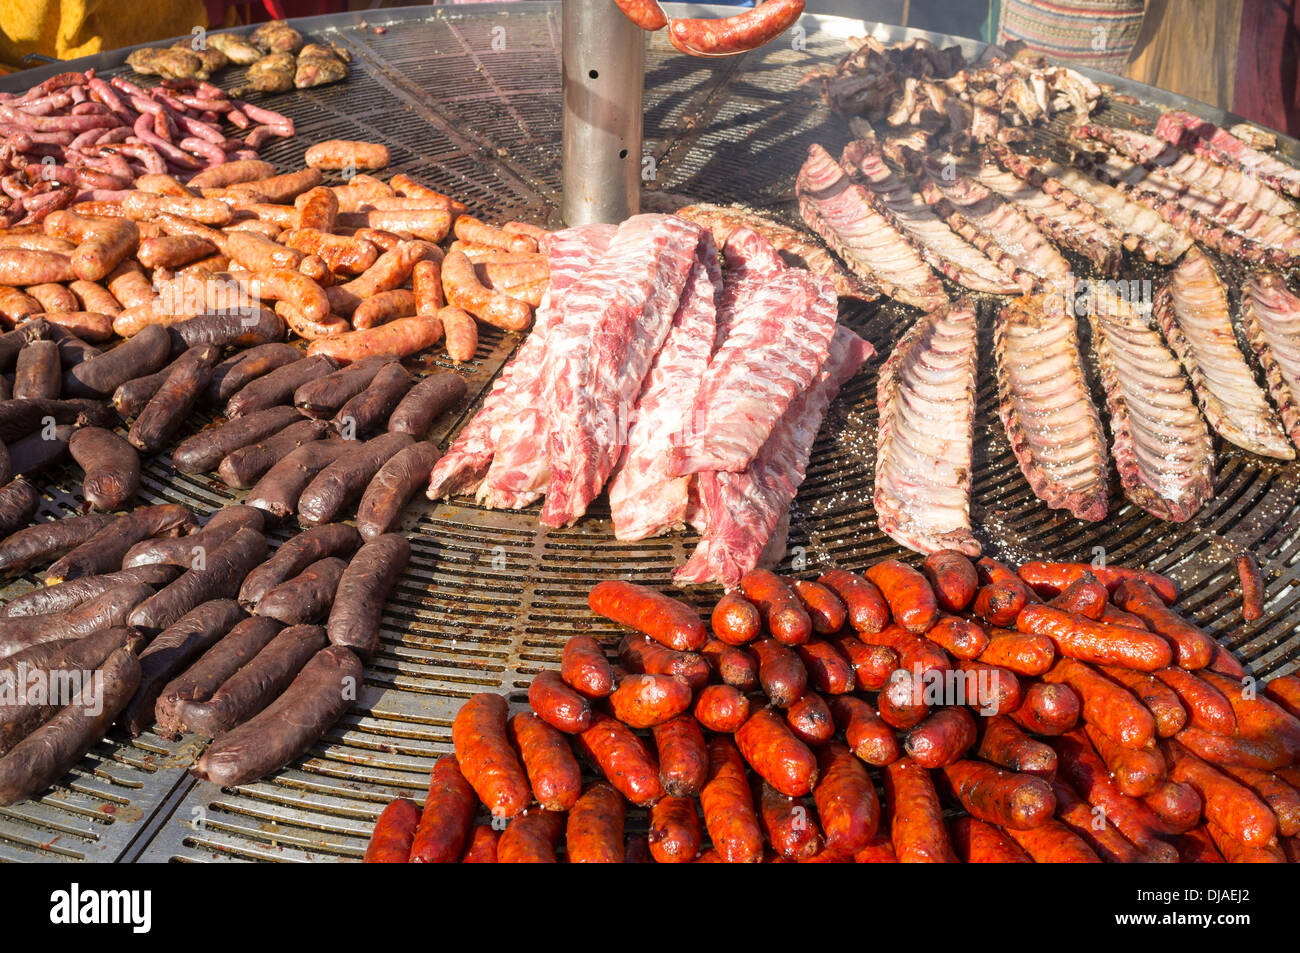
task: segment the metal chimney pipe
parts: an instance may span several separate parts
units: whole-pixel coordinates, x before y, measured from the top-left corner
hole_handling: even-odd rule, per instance
[[[565,224],[616,223],[639,211],[645,49],[648,35],[624,16],[612,0],[562,0],[562,60],[563,84],[562,165],[563,195],[561,212]]]

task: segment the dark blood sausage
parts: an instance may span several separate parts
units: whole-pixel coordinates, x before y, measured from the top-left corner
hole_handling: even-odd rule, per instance
[[[929,772],[905,756],[884,768],[884,789],[890,817],[890,838],[899,861],[905,863],[958,863],[943,823],[942,809]]]
[[[669,675],[629,674],[621,679],[618,686],[608,699],[611,711],[623,723],[634,729],[645,729],[669,720],[687,710],[692,700],[691,687],[681,680]]]
[[[158,733],[164,737],[176,738],[190,729],[182,710],[187,703],[207,701],[232,676],[280,633],[281,626],[272,620],[250,618],[239,621],[194,663],[165,685],[155,703],[154,715]]]
[[[971,815],[1009,830],[1023,830],[1038,826],[1051,818],[1057,805],[1050,783],[1039,777],[1015,774],[978,761],[960,760],[942,767],[941,771],[954,796]]]
[[[398,403],[388,420],[388,431],[410,434],[415,440],[423,440],[428,434],[434,422],[450,407],[463,398],[466,392],[466,384],[460,376],[452,371],[434,373],[415,384]]]
[[[1020,566],[1016,573],[1040,595],[1047,597],[1054,596],[1062,591],[1073,581],[1086,573],[1091,573],[1112,592],[1125,580],[1131,579],[1143,582],[1152,588],[1167,605],[1177,601],[1178,593],[1177,586],[1167,576],[1146,570],[1099,566],[1082,563],[1072,563],[1029,561]]]
[[[290,453],[309,442],[320,440],[329,431],[324,421],[302,420],[291,424],[256,443],[234,450],[222,459],[217,470],[219,478],[229,487],[241,489],[250,488],[276,463]]]
[[[1027,854],[998,827],[968,816],[962,816],[952,820],[949,825],[953,845],[957,855],[963,863],[1032,863]]]
[[[593,612],[644,633],[667,647],[680,651],[699,651],[708,639],[706,628],[692,607],[647,587],[624,581],[604,581],[596,585],[589,593],[588,604]]]
[[[251,611],[271,589],[298,574],[309,565],[329,556],[350,553],[361,544],[361,538],[355,529],[345,524],[327,524],[301,532],[282,544],[271,557],[248,574],[239,591],[238,600],[246,610]]]
[[[546,810],[563,811],[570,809],[578,798],[582,788],[580,768],[564,735],[531,712],[521,712],[508,721],[508,737],[520,755],[534,795],[539,804]]]
[[[114,390],[111,401],[114,408],[124,419],[138,415],[149,403],[170,374],[172,365],[170,364],[155,373],[142,377],[134,378],[121,384]]]
[[[730,737],[719,735],[708,741],[709,767],[708,778],[699,795],[706,829],[714,849],[725,863],[758,863],[763,857],[763,834],[754,805],[743,758]]]
[[[135,692],[140,680],[140,665],[132,649],[124,647],[116,650],[109,656],[100,670],[102,690],[97,692],[92,704],[68,705],[20,742],[0,760],[0,805],[8,806],[39,793],[56,781],[104,737],[109,727]]]
[[[1010,771],[1035,775],[1050,780],[1055,777],[1057,766],[1057,754],[1049,745],[1028,736],[1008,716],[998,715],[985,720],[982,727],[982,734],[976,754],[982,759]]]
[[[420,809],[412,802],[404,798],[398,798],[388,804],[377,820],[363,858],[363,863],[407,863],[420,819]]]
[[[203,737],[214,738],[244,722],[278,698],[303,668],[328,642],[322,626],[300,625],[283,629],[250,660],[246,661],[205,700],[181,701],[179,719],[188,730]],[[217,653],[219,659],[228,656],[222,645],[230,639],[230,634],[207,654]],[[254,622],[266,624],[271,620],[259,620],[241,622],[236,629]]]
[[[818,750],[819,779],[813,794],[828,850],[851,854],[867,845],[876,832],[879,822],[880,808],[874,785],[863,765],[844,744],[833,742]]]
[[[129,442],[144,453],[156,453],[169,445],[210,379],[212,368],[220,356],[220,349],[213,345],[198,345],[189,349],[175,362],[166,380],[132,424],[128,436]]]
[[[1011,716],[1019,724],[1030,732],[1041,735],[1058,735],[1072,729],[1080,718],[1081,706],[1079,695],[1066,684],[1035,683],[1026,690],[1021,705]]]
[[[610,783],[631,802],[639,806],[650,806],[665,794],[659,778],[659,767],[642,742],[629,728],[611,717],[595,711],[589,728],[578,734],[579,744]]]
[[[765,783],[761,783],[759,794],[759,816],[771,848],[786,861],[797,862],[810,859],[821,851],[824,845],[822,834],[816,818],[801,799],[789,798]]]
[[[398,578],[410,559],[410,543],[398,534],[386,534],[364,544],[351,559],[339,583],[326,627],[331,643],[352,648],[364,657],[372,655],[379,645],[379,627],[383,606],[396,585]]]
[[[348,453],[356,446],[353,442],[334,439],[306,443],[292,451],[271,466],[251,490],[246,499],[248,504],[264,510],[277,518],[284,518],[294,513],[301,494],[314,477],[331,463]]]
[[[599,782],[593,784],[583,793],[568,814],[566,833],[566,853],[569,863],[624,863],[624,832],[626,805],[622,796],[608,784]]]
[[[1242,616],[1245,621],[1253,621],[1262,617],[1264,610],[1265,588],[1259,566],[1253,555],[1244,552],[1236,558],[1236,565],[1242,592]]]
[[[207,553],[244,526],[260,532],[264,527],[264,515],[262,511],[252,507],[237,504],[219,510],[198,530],[186,536],[149,538],[133,545],[123,557],[122,564],[126,569],[153,564],[167,564],[183,568],[201,568]]]
[[[810,793],[817,781],[818,771],[815,756],[789,729],[782,718],[772,709],[766,708],[752,714],[735,735],[736,743],[747,763],[774,788],[790,797],[800,797]]]
[[[54,559],[84,543],[117,518],[107,514],[88,514],[39,523],[20,529],[0,542],[0,573],[14,574],[46,561]]]
[[[410,445],[413,439],[407,434],[385,434],[363,442],[352,442],[348,451],[322,469],[303,490],[296,504],[300,525],[309,526],[331,522],[347,507],[361,496],[367,486],[385,464],[397,453]]]
[[[16,693],[15,701],[0,701],[0,756],[10,750],[26,736],[53,717],[72,698],[61,693],[52,698],[46,695],[43,703],[30,699],[24,691],[33,673],[39,673],[51,688],[63,684],[69,693],[77,691],[79,684],[76,673],[97,671],[113,651],[124,646],[133,647],[143,641],[137,632],[129,628],[115,627],[102,629],[83,638],[63,639],[37,645],[11,656],[0,664],[0,686],[7,686],[5,694]]]
[[[194,474],[210,471],[228,454],[256,443],[280,431],[303,418],[293,407],[277,406],[243,416],[204,430],[182,441],[172,451],[172,463],[180,472]]]
[[[703,726],[711,731],[722,733],[733,733],[739,729],[749,717],[750,709],[749,698],[731,685],[710,685],[700,691],[693,710],[694,716]]]
[[[454,755],[448,754],[438,758],[431,773],[426,799],[409,853],[409,863],[457,863],[469,842],[478,801],[473,788],[465,778]]]
[[[653,859],[659,863],[688,863],[693,861],[700,851],[702,839],[702,830],[694,798],[682,797],[664,797],[651,808],[648,838]]]
[[[1086,662],[1107,665],[1118,665],[1147,672],[1166,667],[1172,662],[1172,652],[1167,639],[1153,633],[1095,621],[1041,604],[1026,605],[1016,618],[1016,626],[1020,631],[1043,635],[1051,639],[1060,655]]]
[[[707,745],[698,721],[689,715],[683,715],[654,726],[653,733],[660,769],[660,779],[666,793],[673,797],[685,798],[697,796],[707,777],[708,762]]]
[[[762,622],[758,609],[737,590],[724,595],[715,606],[711,615],[711,628],[714,635],[720,640],[731,645],[743,645],[757,638],[761,632]]]
[[[390,531],[397,522],[407,504],[428,484],[431,472],[442,454],[434,444],[422,441],[400,449],[387,460],[367,485],[357,507],[356,524],[363,538],[371,539]]]
[[[837,594],[846,605],[848,621],[857,632],[870,634],[881,631],[890,622],[889,607],[884,596],[874,583],[857,574],[840,569],[832,569],[825,572],[819,577],[818,582]]]
[[[53,586],[39,588],[18,597],[0,609],[0,618],[17,618],[56,612],[74,608],[115,587],[139,583],[159,588],[178,577],[180,570],[171,566],[156,565],[129,569],[114,573],[80,578]]]
[[[1149,710],[1125,687],[1108,679],[1089,666],[1069,658],[1060,660],[1044,677],[1047,683],[1068,685],[1082,700],[1082,713],[1084,720],[1095,725],[1122,745],[1132,748],[1145,748],[1155,738],[1155,720]]]
[[[836,727],[843,730],[847,744],[857,758],[872,766],[882,766],[897,760],[900,755],[899,744],[891,727],[882,720],[866,701],[850,696],[842,696],[831,699],[830,707]]]
[[[866,573],[867,579],[877,587],[886,600],[894,621],[909,632],[916,634],[924,633],[937,620],[939,611],[936,596],[925,577],[914,569],[897,560],[887,559],[873,565]]]
[[[410,389],[411,379],[409,372],[399,364],[393,363],[381,369],[367,388],[344,404],[331,420],[331,427],[346,438],[355,439],[385,424],[397,405]]]
[[[535,713],[550,725],[565,733],[576,734],[586,730],[592,724],[592,710],[586,698],[571,690],[554,670],[543,670],[530,683],[528,695],[530,705]]]
[[[216,406],[224,405],[231,397],[251,381],[279,368],[306,359],[305,351],[291,344],[279,343],[268,343],[237,352],[216,366],[204,396],[207,403]]]
[[[40,497],[36,490],[24,479],[20,478],[10,481],[0,488],[0,535],[6,535],[21,527],[28,525],[39,506]]]
[[[976,595],[972,608],[975,615],[994,626],[1003,627],[1013,623],[1021,610],[1028,604],[1037,601],[1026,584],[1009,568],[990,558],[984,557],[977,564],[977,578],[981,585]]]
[[[566,684],[585,697],[592,699],[606,697],[613,691],[615,681],[612,668],[599,644],[592,637],[577,635],[567,639],[562,655],[561,675]]]
[[[833,718],[826,702],[821,696],[813,692],[809,692],[785,711],[785,721],[791,732],[801,741],[810,746],[824,745],[833,736],[835,729]]]
[[[979,587],[976,568],[965,555],[954,550],[946,550],[929,555],[923,563],[922,570],[933,590],[940,608],[947,612],[956,613],[964,611],[971,603]]]
[[[313,356],[280,367],[250,381],[232,395],[228,400],[225,407],[226,416],[232,418],[245,416],[259,410],[288,403],[297,390],[307,383],[320,381],[323,375],[328,375],[338,364],[327,356]]]
[[[248,528],[242,528],[206,556],[204,569],[189,569],[179,578],[139,605],[130,616],[130,624],[153,630],[165,629],[202,603],[216,599],[234,599],[247,573],[266,557],[266,540],[263,534]]]
[[[380,370],[396,361],[393,355],[377,355],[354,362],[346,367],[323,374],[318,370],[310,377],[304,378],[293,393],[293,403],[301,412],[313,417],[330,417],[349,400],[366,389]]]
[[[46,340],[31,342],[19,352],[12,391],[12,398],[58,398],[60,394],[62,371],[57,342]]]
[[[49,432],[43,431],[35,432],[8,445],[7,450],[13,475],[28,477],[41,473],[62,462],[67,454],[68,442],[77,428],[71,425],[54,426]]]
[[[871,645],[851,637],[842,637],[834,642],[835,647],[848,661],[852,667],[855,688],[862,691],[878,691],[886,685],[890,676],[900,665],[898,654],[893,648],[882,645]]]
[[[175,624],[170,625],[151,641],[140,657],[142,675],[140,687],[123,715],[122,725],[134,738],[154,723],[156,702],[169,682],[221,639],[245,616],[234,599],[225,598],[205,602],[186,614]]]
[[[745,597],[757,607],[761,618],[772,638],[785,645],[795,645],[808,641],[813,631],[812,621],[796,593],[784,579],[767,570],[755,569],[745,574],[741,579],[740,588]]]
[[[71,609],[45,615],[0,619],[0,658],[5,658],[39,643],[87,636],[100,629],[125,625],[129,615],[138,604],[153,594],[153,589],[143,584],[130,584],[111,589]]]
[[[923,767],[929,769],[939,768],[957,761],[976,743],[976,725],[974,717],[966,707],[946,707],[936,711],[909,731],[904,744],[907,755]]]
[[[758,690],[759,686],[757,659],[752,653],[741,647],[729,645],[717,639],[710,639],[700,654],[704,656],[710,668],[723,683],[731,685],[745,692]]]
[[[1084,573],[1077,578],[1058,595],[1049,601],[1049,605],[1067,612],[1073,612],[1094,620],[1101,620],[1105,616],[1110,591],[1090,573]]]
[[[111,408],[94,399],[11,399],[0,403],[0,441],[11,444],[47,427],[51,420],[57,425],[67,425],[113,427],[120,421]]]
[[[644,635],[624,637],[619,646],[619,659],[629,671],[671,675],[680,678],[697,691],[708,682],[710,674],[709,662],[701,655],[694,652],[681,652],[670,649]]]
[[[1138,616],[1155,633],[1173,643],[1177,666],[1191,670],[1207,667],[1214,656],[1215,643],[1212,637],[1187,621],[1167,607],[1159,595],[1145,583],[1135,580],[1126,580],[1116,587],[1112,597],[1116,605],[1123,610]]]
[[[352,652],[339,646],[327,646],[313,657],[279,698],[250,720],[212,741],[192,771],[196,776],[224,787],[232,787],[272,773],[307,752],[344,713],[356,699],[363,673],[362,663]]]
[[[788,707],[798,701],[807,690],[808,674],[806,667],[794,650],[770,638],[753,642],[751,648],[759,661],[759,680],[763,690],[773,704],[779,707]]]
[[[133,379],[147,376],[161,369],[169,360],[171,343],[166,328],[161,325],[148,325],[135,335],[105,353],[90,358],[68,369],[64,374],[63,392],[72,397],[108,398],[121,385]]]
[[[322,618],[331,607],[338,584],[347,566],[347,562],[337,557],[327,557],[308,566],[300,573],[270,590],[260,601],[254,610],[256,615],[268,617],[287,625],[310,623]]]
[[[251,313],[205,313],[172,324],[167,327],[173,353],[177,354],[189,348],[205,344],[220,347],[231,346],[247,348],[267,343],[284,341],[286,334],[285,322],[272,311],[256,309]]]
[[[87,426],[75,432],[69,440],[69,453],[84,471],[83,495],[87,504],[93,509],[108,511],[119,509],[133,497],[138,490],[140,478],[140,459],[134,448],[111,430]]]

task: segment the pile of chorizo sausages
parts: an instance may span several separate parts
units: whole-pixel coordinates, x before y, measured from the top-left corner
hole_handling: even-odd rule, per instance
[[[470,697],[452,723],[453,752],[437,759],[423,807],[399,797],[381,812],[366,853],[367,862],[1182,862],[1300,862],[1300,677],[1280,675],[1257,687],[1228,650],[1177,611],[1178,590],[1170,578],[1150,571],[1064,562],[1029,562],[1018,568],[949,551],[929,556],[920,568],[885,559],[860,574],[836,568],[802,581],[755,569],[715,605],[707,627],[693,606],[629,581],[602,581],[588,595],[592,611],[631,630],[618,645],[616,664],[590,635],[569,638],[558,669],[539,672],[528,689],[529,709],[510,716],[505,698],[488,692]],[[1242,576],[1247,615],[1263,586],[1248,560]],[[648,812],[648,831],[641,834],[638,809]]]
[[[184,178],[231,161],[254,159],[268,138],[294,136],[294,124],[282,115],[232,97],[210,82],[172,81],[148,90],[121,76],[105,80],[92,70],[59,73],[21,94],[0,93],[0,192],[0,226],[39,224],[49,213],[83,201],[121,201],[139,176],[149,174],[177,175]]]

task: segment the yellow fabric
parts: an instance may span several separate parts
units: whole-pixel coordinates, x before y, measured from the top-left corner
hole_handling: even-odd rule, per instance
[[[1129,77],[1225,109],[1232,106],[1243,0],[1148,0],[1143,26],[1125,74]]]
[[[64,60],[187,34],[196,26],[208,27],[204,0],[0,0],[0,69],[11,71],[24,68],[23,57],[32,52]]]

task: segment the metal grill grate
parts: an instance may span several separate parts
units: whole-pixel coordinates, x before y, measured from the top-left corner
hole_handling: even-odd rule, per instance
[[[463,699],[480,690],[502,691],[517,709],[535,672],[557,665],[565,637],[583,631],[613,647],[623,633],[586,610],[586,592],[598,580],[619,575],[664,588],[696,542],[689,534],[629,544],[613,541],[603,498],[577,528],[542,532],[534,509],[504,514],[462,504],[414,505],[403,526],[412,536],[413,561],[384,613],[381,651],[368,667],[360,702],[304,759],[272,778],[226,792],[184,774],[195,746],[145,736],[130,743],[104,743],[42,800],[0,811],[0,859],[197,861],[214,860],[346,860],[360,858],[372,823],[392,796],[421,799],[434,758],[450,749],[450,721]],[[391,145],[394,167],[458,196],[484,217],[553,221],[559,195],[559,5],[532,3],[447,12],[425,8],[368,14],[388,31],[375,35],[354,15],[304,20],[305,31],[347,46],[355,60],[347,84],[277,96],[266,103],[294,117],[300,134],[292,141],[273,140],[264,155],[285,169],[298,167],[307,144],[329,137],[379,139]],[[1102,546],[1109,560],[1166,570],[1188,590],[1186,609],[1264,673],[1292,670],[1300,653],[1300,464],[1277,465],[1219,442],[1216,499],[1187,525],[1166,525],[1124,502],[1096,527],[1065,518],[1041,505],[1022,478],[998,420],[991,361],[980,366],[972,516],[989,551],[1014,560],[1045,556],[1088,559]],[[646,192],[771,207],[793,216],[793,176],[813,140],[837,153],[850,135],[797,81],[812,62],[837,59],[844,39],[868,28],[837,18],[805,17],[806,52],[780,45],[716,64],[678,56],[659,34],[650,40],[645,97],[645,154],[654,160]],[[847,385],[829,414],[792,513],[789,558],[810,570],[834,562],[853,569],[901,550],[877,530],[871,506],[878,360]],[[163,458],[147,465],[142,500],[183,502],[206,514],[232,501],[215,479],[177,475]],[[489,330],[466,373],[472,396],[438,428],[440,440],[465,419],[517,340]],[[1241,624],[1233,558],[1243,546],[1257,554],[1268,586],[1268,611],[1255,623]],[[850,306],[842,318],[886,354],[911,320],[906,308]],[[43,516],[79,507],[77,471],[69,466],[48,476]],[[981,356],[991,354],[992,300],[980,301]],[[1126,85],[1145,100],[1206,111],[1162,92]],[[891,41],[919,33],[875,25],[873,35]],[[95,59],[102,73],[120,71],[121,53]],[[1143,105],[1101,114],[1153,116],[1157,109]],[[29,576],[2,593],[11,596],[36,584]],[[717,592],[684,594],[704,607]],[[452,366],[438,355],[428,365]]]

